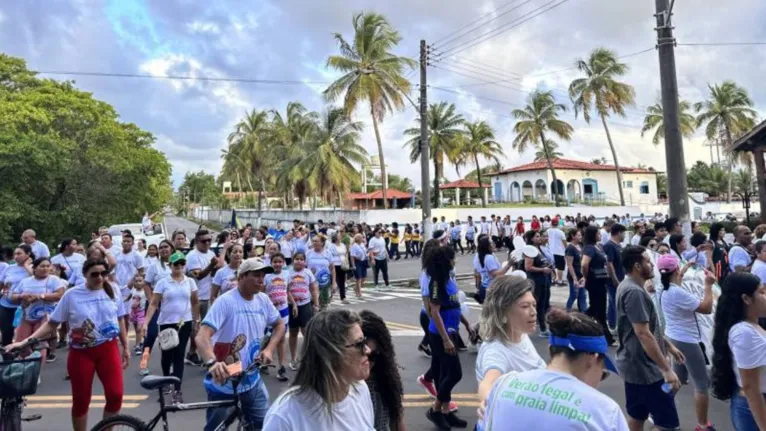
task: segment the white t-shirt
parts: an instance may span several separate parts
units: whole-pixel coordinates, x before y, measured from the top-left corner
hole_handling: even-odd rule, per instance
[[[631,245],[640,245],[641,236],[637,233],[633,235],[631,239]]]
[[[226,265],[226,266],[218,270],[213,278],[212,284],[219,286],[219,291],[218,295],[219,297],[230,290],[237,288],[238,284],[237,279],[237,274],[238,270],[233,269],[230,265]]]
[[[376,260],[383,260],[387,258],[387,253],[385,241],[382,237],[378,238],[374,237],[370,239],[368,246],[368,250],[372,252]]]
[[[360,244],[355,243],[351,245],[350,253],[351,257],[352,257],[359,261],[365,261],[368,259],[368,255],[366,254],[364,246]]]
[[[346,398],[332,406],[332,417],[328,416],[325,408],[319,406],[321,402],[316,394],[312,392],[299,394],[294,390],[288,390],[277,399],[267,413],[263,427],[263,431],[313,431],[322,430],[345,431],[374,431],[374,412],[369,388],[363,380],[352,385]]]
[[[306,258],[307,266],[314,274],[320,288],[329,288],[332,283],[332,277],[330,267],[333,266],[333,256],[330,250],[326,248],[319,252],[312,249],[306,252]]]
[[[118,292],[115,292],[115,298],[111,299],[103,289],[91,290],[84,286],[77,286],[66,291],[48,320],[57,323],[68,322],[70,328],[69,332],[70,346],[77,349],[94,347],[119,337],[120,329],[119,318],[127,314]]]
[[[482,430],[510,429],[515,430],[531,430],[536,429],[578,431],[628,431],[627,421],[620,407],[614,400],[571,375],[546,369],[518,372],[510,372],[496,381],[487,402],[485,421],[478,428]]]
[[[667,290],[663,290],[660,294],[659,299],[665,319],[665,335],[674,340],[687,343],[697,343],[701,341],[700,333],[695,318],[695,310],[700,306],[701,300],[679,286],[671,284],[671,287]]]
[[[545,361],[540,357],[528,335],[524,334],[519,343],[505,343],[499,340],[495,340],[483,343],[480,348],[476,362],[476,374],[477,382],[481,382],[484,378],[484,375],[490,370],[497,370],[504,374],[513,371],[518,372],[537,369],[544,369],[546,365]]]
[[[287,289],[289,275],[288,272],[283,270],[278,275],[277,273],[267,274],[265,278],[265,293],[267,294],[275,308],[283,315],[283,310],[287,310],[288,306]]]
[[[15,264],[10,265],[3,271],[2,278],[0,280],[0,284],[9,284],[9,289],[7,292],[12,292],[15,287],[23,280],[31,276],[24,266],[22,266]],[[0,306],[7,308],[17,308],[18,304],[11,303],[9,299],[9,295],[5,294],[0,297]]]
[[[135,251],[132,250],[128,253],[121,252],[115,256],[116,262],[115,272],[116,280],[120,287],[127,286],[139,269],[143,269],[145,264],[144,259]]]
[[[161,280],[154,288],[154,293],[162,296],[159,316],[157,321],[159,325],[170,324],[176,324],[192,320],[191,301],[192,292],[199,290],[193,280],[189,277],[184,276],[183,280],[179,282],[170,277]]]
[[[300,271],[290,271],[288,278],[288,287],[289,291],[292,295],[297,306],[308,304],[311,300],[312,296],[311,295],[310,286],[312,283],[316,283],[316,279],[313,273],[309,269],[305,268]]]
[[[760,392],[766,394],[766,330],[746,322],[741,322],[732,326],[729,332],[729,346],[732,352],[733,362],[733,367],[739,387],[742,387],[742,380],[739,372],[739,368],[746,369],[751,369],[760,368],[760,383],[759,381]]]
[[[490,273],[501,268],[501,266],[497,258],[492,254],[485,255],[484,260],[484,266],[482,267],[478,254],[476,254],[473,261],[474,270],[481,276],[481,286],[488,289],[494,277]]]
[[[50,257],[50,252],[48,247],[45,243],[36,240],[34,243],[30,244],[30,246],[35,257],[35,258],[46,257]]]
[[[764,262],[759,259],[755,259],[751,268],[751,273],[759,277],[762,284],[766,282],[766,262]]]
[[[162,279],[170,277],[172,270],[170,263],[164,263],[164,267],[159,259],[154,259],[151,263],[147,268],[145,278],[145,282],[150,285],[154,288]]]
[[[195,270],[203,270],[210,264],[211,260],[215,257],[215,253],[209,250],[207,253],[203,253],[195,249],[190,251],[186,257],[187,264],[186,265],[186,271],[189,272]],[[207,276],[199,280],[195,280],[197,285],[200,300],[209,300],[212,286],[212,277],[209,273]]]
[[[510,222],[503,222],[504,235],[509,238],[512,236],[514,227],[515,227],[514,224],[509,221]]]
[[[280,252],[284,255],[286,259],[288,259],[292,258],[293,250],[293,245],[292,241],[288,241],[284,239],[283,239],[279,241],[280,248]]]
[[[86,261],[86,257],[78,253],[74,253],[70,256],[65,256],[62,254],[57,254],[51,258],[51,264],[59,265],[65,268],[67,276],[67,280],[74,285],[74,280],[76,280],[78,275],[81,275],[83,263]]]
[[[265,294],[261,293],[255,294],[252,300],[245,300],[240,294],[238,289],[234,289],[219,297],[210,308],[202,324],[212,328],[215,332],[212,337],[213,350],[216,360],[229,364],[241,361],[243,371],[249,366],[253,359],[258,356],[267,325],[274,325],[280,317],[279,313]],[[255,369],[239,383],[237,390],[243,392],[248,391],[261,381],[259,370]],[[205,387],[211,391],[229,395],[233,393],[231,382],[221,385],[216,384],[210,377],[206,377],[204,381]]]
[[[142,288],[132,288],[131,307],[132,310],[141,311],[145,311],[147,303],[145,290]]]
[[[546,231],[549,238],[548,245],[551,252],[554,256],[565,256],[565,237],[564,232],[555,227]]]
[[[601,230],[600,228],[600,244],[603,245],[607,243],[610,239],[610,233],[606,230],[602,228]]]
[[[67,282],[56,276],[51,275],[43,279],[38,279],[33,276],[27,277],[20,282],[13,288],[12,293],[17,295],[22,294],[31,294],[35,295],[52,294],[58,290],[67,286]],[[24,320],[31,322],[37,322],[53,312],[56,304],[48,301],[36,301],[23,306]]]

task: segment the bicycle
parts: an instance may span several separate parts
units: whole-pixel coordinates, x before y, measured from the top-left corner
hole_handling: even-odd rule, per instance
[[[212,408],[233,408],[225,419],[214,431],[220,431],[227,430],[235,421],[239,421],[236,430],[251,430],[250,426],[244,422],[237,387],[244,376],[257,369],[265,368],[276,368],[273,364],[265,365],[255,359],[246,369],[235,375],[230,376],[228,380],[232,382],[233,394],[233,399],[220,401],[210,401],[194,403],[186,403],[166,405],[163,394],[163,388],[181,382],[176,376],[147,376],[141,379],[140,385],[146,390],[159,390],[159,398],[160,410],[147,424],[141,419],[130,415],[120,414],[103,419],[93,427],[90,431],[115,431],[121,429],[139,431],[153,431],[161,420],[163,424],[163,431],[169,431],[167,418],[168,414],[186,411],[201,410]],[[264,347],[269,342],[269,337],[265,337]]]
[[[39,354],[35,357],[30,357],[23,359],[19,359],[22,353],[44,341],[33,338],[29,338],[20,346],[5,353],[4,357],[11,359],[0,362],[0,398],[2,402],[0,408],[0,431],[22,431],[22,422],[29,422],[41,419],[43,415],[37,414],[23,417],[22,413],[26,403],[24,397],[36,393],[38,381],[42,364],[42,358]]]

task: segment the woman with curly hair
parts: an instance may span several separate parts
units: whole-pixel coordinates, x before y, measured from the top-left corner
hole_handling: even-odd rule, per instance
[[[370,375],[366,381],[370,391],[374,412],[374,425],[376,431],[405,431],[405,426],[403,416],[403,390],[394,348],[390,333],[383,320],[370,310],[364,310],[359,313],[362,320],[362,331],[366,339],[370,352],[368,356],[370,363]]]
[[[730,399],[730,415],[734,429],[738,431],[766,430],[766,331],[758,325],[758,319],[766,317],[766,285],[761,284],[760,279],[753,274],[736,272],[729,274],[723,284],[715,315],[715,330],[713,338],[713,350],[712,387],[714,395],[721,400]]]

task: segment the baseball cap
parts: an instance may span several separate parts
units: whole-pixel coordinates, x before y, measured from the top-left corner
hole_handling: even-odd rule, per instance
[[[248,272],[252,272],[259,271],[265,274],[269,274],[274,272],[273,267],[266,265],[264,261],[260,258],[250,258],[243,261],[239,268],[238,272],[239,276]]]
[[[671,254],[666,254],[660,256],[657,261],[657,266],[660,273],[669,273],[675,271],[679,265],[679,261],[676,257]]]
[[[552,334],[549,339],[551,346],[562,347],[566,347],[577,352],[598,353],[604,356],[606,369],[615,374],[619,375],[619,372],[615,365],[615,361],[608,352],[608,345],[605,336],[586,336],[568,333],[566,337],[558,337]]]
[[[180,261],[182,261],[186,262],[186,256],[181,252],[175,252],[170,256],[169,261],[172,265]]]

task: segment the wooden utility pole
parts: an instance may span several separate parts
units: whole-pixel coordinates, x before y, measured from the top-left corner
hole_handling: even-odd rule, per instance
[[[422,229],[421,234],[430,236],[431,228],[431,199],[429,164],[429,142],[427,124],[427,74],[428,48],[425,40],[420,40],[420,97],[419,104],[420,126],[420,150],[421,172],[421,187]]]

